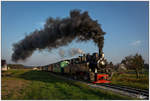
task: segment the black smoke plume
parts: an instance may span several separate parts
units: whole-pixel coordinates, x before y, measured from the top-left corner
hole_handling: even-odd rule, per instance
[[[102,52],[102,50],[104,42],[104,36],[105,32],[101,29],[101,25],[99,24],[98,24],[97,20],[92,20],[88,14],[88,11],[82,12],[79,10],[73,10],[71,11],[70,12],[70,16],[66,18],[62,19],[58,18],[55,19],[50,17],[51,18],[48,18],[45,24],[43,29],[39,30],[34,30],[36,31],[32,32],[23,39],[17,43],[13,44],[13,49],[12,60],[16,62],[19,60],[24,60],[33,54],[34,51],[37,50],[49,49],[50,50],[54,48],[57,48],[61,46],[66,45],[71,42],[72,42],[72,40],[76,38],[80,41],[86,41],[91,39],[96,43],[99,48],[99,52]],[[90,46],[89,47],[90,49]]]

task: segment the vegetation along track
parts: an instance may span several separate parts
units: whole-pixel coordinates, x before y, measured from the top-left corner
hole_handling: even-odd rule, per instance
[[[132,97],[136,97],[142,99],[147,99],[145,100],[149,99],[149,90],[143,90],[135,88],[124,86],[122,86],[114,84],[95,84],[91,83],[78,80],[76,80],[69,78],[59,75],[53,74],[53,75],[57,76],[61,76],[61,78],[75,81],[78,81],[88,85],[92,87],[100,88],[113,91],[117,93],[119,93],[123,95],[126,95]]]

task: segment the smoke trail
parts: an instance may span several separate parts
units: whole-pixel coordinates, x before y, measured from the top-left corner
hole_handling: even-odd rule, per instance
[[[70,56],[73,56],[77,54],[84,54],[84,52],[79,48],[74,48],[70,49],[68,53],[69,53]]]
[[[64,57],[66,52],[69,53],[65,55],[69,56],[73,56],[77,54],[81,54],[79,55],[84,54],[84,51],[79,48],[73,48],[69,49],[69,50],[65,52],[63,49],[59,49],[59,55],[62,57]]]
[[[65,51],[61,49],[59,51],[59,55],[62,57],[64,57],[65,53]]]
[[[99,51],[102,51],[103,46],[104,42],[104,36],[105,32],[101,29],[100,24],[98,24],[97,20],[92,20],[88,14],[88,12],[86,11],[81,13],[80,10],[74,10],[70,11],[70,16],[67,18],[62,19],[56,18],[56,19],[49,17],[51,18],[48,18],[42,30],[36,30],[33,32],[32,32],[23,39],[17,43],[16,42],[13,46],[13,49],[12,60],[16,62],[19,60],[24,60],[30,56],[32,55],[35,50],[40,50],[47,49],[52,50],[53,48],[57,48],[61,46],[66,45],[71,42],[72,42],[72,40],[76,38],[80,41],[86,41],[91,39],[96,43],[99,48]]]

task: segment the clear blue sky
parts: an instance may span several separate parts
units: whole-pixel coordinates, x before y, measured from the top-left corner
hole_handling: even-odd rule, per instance
[[[149,58],[149,51],[148,47],[149,43],[148,35],[149,37],[148,26],[148,2],[144,1],[136,2],[112,2],[108,1],[104,2],[100,1],[94,2],[91,1],[87,2],[72,2],[74,1],[68,2],[12,2],[8,2],[4,1],[6,2],[1,2],[2,4],[2,42],[2,59],[6,59],[8,63],[12,63],[11,59],[12,51],[12,44],[15,43],[24,38],[25,35],[28,34],[36,29],[40,29],[43,28],[43,25],[48,17],[55,17],[53,18],[59,17],[61,18],[68,17],[70,10],[76,9],[80,9],[83,11],[88,11],[92,19],[97,19],[102,26],[102,28],[106,33],[104,42],[104,46],[103,50],[105,55],[105,57],[108,61],[112,61],[114,63],[119,63],[126,56],[131,54],[140,53],[148,64]],[[58,49],[54,49],[50,52],[46,51],[35,51],[34,54],[25,61],[24,62],[20,61],[17,63],[21,63],[25,65],[43,65],[58,61],[58,60],[62,59],[58,54]],[[68,45],[70,46],[59,47],[62,49],[67,50],[70,48],[78,48],[82,49],[85,53],[89,53],[98,52],[97,46],[91,41],[79,43],[74,41]]]

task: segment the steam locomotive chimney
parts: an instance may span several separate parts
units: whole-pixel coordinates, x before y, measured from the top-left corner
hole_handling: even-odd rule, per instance
[[[101,57],[102,53],[101,49],[99,49],[99,57]]]
[[[101,50],[99,48],[99,56],[101,54]]]

